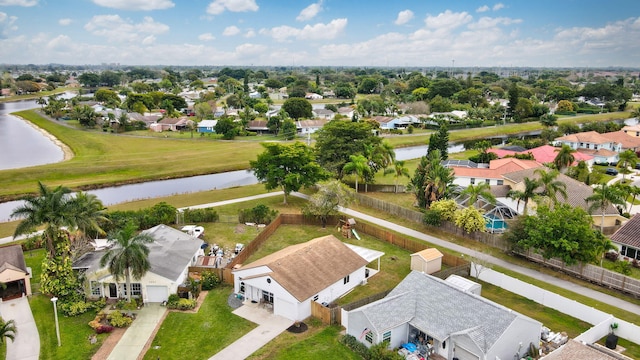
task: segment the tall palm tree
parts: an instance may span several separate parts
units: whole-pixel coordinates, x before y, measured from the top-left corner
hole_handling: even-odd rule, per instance
[[[393,163],[393,169],[386,169],[385,174],[393,173],[394,179],[394,192],[397,193],[398,184],[400,177],[405,177],[410,178],[409,170],[405,165],[405,161],[401,160],[394,160]]]
[[[560,149],[556,149],[557,154],[553,161],[553,163],[558,171],[564,173],[568,167],[572,165],[575,160],[573,153],[577,152],[567,144],[563,144]]]
[[[614,186],[610,186],[604,183],[600,183],[594,190],[593,194],[584,200],[589,204],[589,212],[591,213],[596,210],[600,210],[602,215],[602,220],[600,226],[601,233],[602,231],[603,233],[605,216],[607,208],[611,205],[620,205],[624,204],[624,196],[621,190]]]
[[[77,232],[75,237],[72,242],[72,258],[74,259],[80,256],[87,250],[88,240],[93,237],[104,235],[104,231],[100,225],[110,221],[106,216],[106,209],[101,201],[96,195],[83,192],[78,192],[73,199],[71,215],[76,218],[72,221],[76,224]]]
[[[628,211],[626,212],[630,213],[631,209],[637,198],[640,194],[640,187],[639,187],[635,185],[629,187],[629,196],[632,196],[632,201],[630,202],[629,203]]]
[[[425,177],[424,185],[426,201],[426,206],[428,209],[432,202],[442,199],[450,195],[453,191],[453,186],[454,176],[453,169],[445,167],[441,163],[440,151],[435,149],[429,156],[429,165]]]
[[[539,195],[545,196],[552,200],[553,205],[558,203],[557,196],[558,192],[565,200],[567,199],[566,184],[559,180],[556,179],[560,173],[556,170],[547,171],[541,168],[534,170],[534,174],[538,175],[538,182],[541,189]]]
[[[15,325],[15,321],[14,320],[4,321],[4,319],[0,318],[0,344],[3,344],[6,338],[10,339],[12,342],[15,340],[15,336],[17,332],[17,329]]]
[[[467,204],[474,207],[479,197],[481,197],[490,203],[495,206],[496,200],[490,190],[490,185],[485,182],[481,182],[477,184],[472,184],[466,187],[460,194],[469,196],[468,202]]]
[[[52,189],[38,181],[38,187],[39,193],[37,196],[29,195],[22,198],[24,204],[13,210],[11,217],[23,219],[16,228],[13,236],[15,236],[32,233],[38,226],[45,225],[43,236],[49,253],[52,258],[55,254],[55,244],[59,231],[63,227],[75,227],[77,218],[72,215],[73,203],[73,199],[70,195],[71,189],[60,186]]]
[[[628,149],[618,154],[618,162],[617,166],[619,167],[621,172],[623,176],[623,182],[625,182],[625,176],[629,171],[628,167],[635,167],[638,161],[638,157],[633,150]]]
[[[355,174],[355,187],[356,193],[358,190],[358,178],[364,179],[371,171],[368,160],[365,156],[361,155],[349,155],[350,161],[343,166],[343,173],[348,174]]]
[[[125,227],[109,237],[109,242],[115,245],[104,254],[100,260],[100,266],[108,265],[109,272],[114,276],[117,281],[123,277],[125,277],[127,289],[127,298],[130,303],[131,299],[131,277],[138,279],[142,278],[151,267],[148,257],[150,251],[146,244],[153,242],[153,236],[143,233],[136,234],[136,226],[130,222]]]
[[[510,190],[507,196],[517,201],[517,206],[518,208],[521,201],[524,203],[523,215],[527,216],[528,210],[528,204],[530,200],[536,196],[536,190],[539,186],[539,183],[536,179],[524,178],[524,190]]]

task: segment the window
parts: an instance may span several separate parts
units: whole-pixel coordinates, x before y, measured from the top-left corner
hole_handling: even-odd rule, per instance
[[[132,291],[131,295],[134,296],[140,296],[141,294],[141,284],[139,283],[132,283],[131,286]],[[121,285],[123,286],[123,295],[127,296],[128,295],[127,290],[127,284],[125,283]]]
[[[350,277],[348,274],[343,280],[343,284],[345,284],[349,283]]]
[[[273,299],[273,293],[266,291],[263,290],[262,294],[263,300],[265,303],[269,303],[272,304],[274,300]]]
[[[475,178],[471,178],[470,180],[470,184],[475,184]]]
[[[96,296],[102,296],[101,285],[99,282],[95,281],[91,281],[90,284],[91,291],[91,295]]]
[[[383,334],[383,342],[390,342],[391,340],[391,331],[388,331]]]
[[[490,185],[490,179],[485,179],[486,184]]]
[[[503,180],[497,180],[497,185],[503,185]]]
[[[366,333],[365,338],[366,341],[372,344],[373,342],[373,332],[370,331]]]

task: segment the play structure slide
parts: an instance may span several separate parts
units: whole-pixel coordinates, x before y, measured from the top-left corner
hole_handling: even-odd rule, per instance
[[[355,230],[356,229],[351,229],[352,232],[354,236],[357,240],[361,240],[359,235],[358,234]]]

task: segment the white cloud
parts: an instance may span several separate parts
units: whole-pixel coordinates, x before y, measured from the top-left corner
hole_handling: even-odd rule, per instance
[[[246,43],[244,44],[238,45],[235,49],[236,53],[240,56],[254,56],[259,54],[262,53],[268,49],[265,45],[257,44]]]
[[[233,12],[238,12],[257,11],[259,7],[254,0],[215,0],[208,5],[206,13],[216,15],[220,14],[226,10]]]
[[[481,17],[477,22],[469,24],[467,28],[474,30],[481,29],[492,28],[496,27],[500,25],[508,26],[509,25],[522,23],[522,19],[514,19],[502,17],[493,18],[489,17]]]
[[[67,18],[63,18],[58,20],[59,25],[66,26],[70,24],[71,24],[72,20],[73,19]]]
[[[10,33],[15,31],[19,28],[15,25],[15,23],[18,18],[15,16],[11,16],[3,12],[0,12],[0,38],[6,38]]]
[[[244,36],[246,38],[252,38],[256,36],[256,32],[252,29],[251,29],[247,30],[247,31]]]
[[[97,5],[110,8],[125,10],[142,10],[144,11],[159,10],[172,8],[176,5],[170,0],[92,0]]]
[[[224,29],[223,34],[225,36],[233,36],[239,34],[241,30],[238,27],[234,26],[229,26]]]
[[[15,6],[30,7],[34,6],[38,4],[38,0],[0,0],[0,6]]]
[[[136,24],[129,19],[123,19],[118,15],[96,15],[83,27],[88,31],[97,36],[103,36],[110,42],[130,42],[149,41],[148,35],[156,35],[164,33],[169,30],[169,26],[162,23],[156,22],[150,17],[144,17],[142,22]]]
[[[322,9],[322,1],[317,2],[319,3],[314,3],[304,8],[296,18],[297,21],[306,21],[310,20],[316,16]]]
[[[475,11],[480,13],[488,11],[490,9],[489,6],[485,5],[482,6],[476,9],[477,10]]]
[[[492,10],[495,11],[497,11],[504,8],[505,6],[505,5],[501,3],[497,3],[493,6]]]
[[[427,28],[433,29],[437,29],[444,32],[454,29],[472,21],[472,16],[466,12],[454,13],[447,9],[444,13],[441,13],[436,16],[428,15],[425,20],[425,24]]]
[[[70,37],[66,35],[58,35],[58,36],[54,38],[49,40],[45,46],[47,50],[54,51],[64,51],[69,50],[72,43],[73,43]]]
[[[261,29],[260,33],[264,35],[268,35],[272,37],[277,41],[284,41],[290,38],[313,40],[324,40],[336,38],[345,28],[348,22],[347,18],[342,18],[340,19],[333,19],[329,24],[318,23],[314,25],[307,25],[301,29],[285,25],[268,29]]]
[[[397,25],[402,25],[408,23],[414,17],[414,13],[410,10],[404,10],[399,12],[396,19],[394,23]]]
[[[214,35],[211,33],[203,33],[198,36],[198,39],[202,41],[211,41],[215,39]]]

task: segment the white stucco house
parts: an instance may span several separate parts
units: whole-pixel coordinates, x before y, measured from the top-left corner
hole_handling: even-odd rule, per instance
[[[165,225],[158,225],[142,232],[152,236],[155,240],[147,245],[150,251],[149,258],[151,269],[140,279],[132,279],[131,287],[133,297],[142,297],[144,302],[162,302],[167,300],[169,295],[177,292],[178,286],[184,283],[188,277],[188,268],[196,263],[197,257],[205,255],[201,247],[204,242],[181,231]],[[117,279],[109,272],[107,267],[100,267],[100,261],[106,250],[88,252],[73,263],[73,269],[84,273],[86,280],[86,289],[88,298],[96,298],[105,297],[109,299],[115,299],[127,296],[126,282],[124,278]]]
[[[413,343],[423,353],[437,354],[447,359],[470,360],[519,359],[528,351],[530,343],[539,346],[542,324],[537,321],[490,301],[470,292],[466,292],[457,287],[438,278],[419,272],[413,271],[384,298],[351,311],[342,311],[342,324],[346,329],[347,333],[355,337],[369,347],[383,341],[389,341],[389,348],[396,348],[406,343]]]
[[[594,163],[609,163],[618,161],[618,153],[622,151],[622,145],[619,143],[595,131],[590,131],[588,132],[584,132],[572,134],[556,138],[554,141],[554,146],[567,145],[578,152],[594,156]]]
[[[366,279],[379,271],[379,260],[384,253],[344,243],[332,235],[328,235],[285,248],[239,268],[233,271],[235,292],[243,296],[246,301],[260,302],[273,309],[273,313],[295,321],[302,321],[311,315],[311,302],[328,304],[342,296],[357,286],[366,283]],[[368,268],[366,265],[378,260],[378,269]]]

